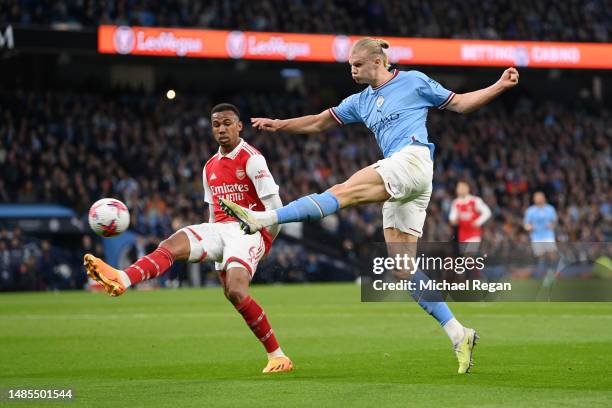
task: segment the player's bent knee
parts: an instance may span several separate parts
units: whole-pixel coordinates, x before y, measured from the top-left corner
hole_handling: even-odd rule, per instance
[[[181,231],[176,231],[173,235],[159,243],[159,246],[164,248],[171,252],[175,260],[185,260],[189,258],[190,252],[190,243],[188,238],[185,232]]]
[[[235,305],[239,304],[242,300],[248,296],[248,288],[250,281],[250,277],[249,273],[246,269],[239,267],[241,268],[228,268],[226,275],[226,279],[224,287],[224,294],[229,301]]]
[[[236,305],[241,303],[248,295],[248,293],[246,289],[242,287],[235,287],[229,286],[225,288],[224,293],[226,297],[232,304]]]

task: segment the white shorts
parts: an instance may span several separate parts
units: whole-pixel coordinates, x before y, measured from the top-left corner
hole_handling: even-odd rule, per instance
[[[371,166],[379,173],[391,198],[384,203],[382,211],[383,215],[383,228],[395,228],[403,232],[414,236],[421,237],[425,220],[427,207],[432,193],[433,163],[430,156],[430,152],[427,147],[418,145],[409,145],[387,158],[380,160]]]
[[[190,243],[190,255],[188,261],[193,262],[214,261],[216,270],[225,270],[231,267],[243,267],[247,269],[252,277],[259,262],[265,254],[265,245],[262,235],[258,232],[252,235],[245,234],[236,222],[226,223],[204,223],[190,226],[180,229],[188,236]]]
[[[551,252],[556,253],[557,249],[556,242],[552,241],[547,241],[549,242],[543,241],[545,242],[532,242],[532,249],[535,256],[538,257],[545,255],[547,253]]]

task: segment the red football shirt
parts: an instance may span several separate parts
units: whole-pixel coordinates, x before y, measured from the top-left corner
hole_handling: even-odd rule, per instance
[[[457,223],[458,227],[458,242],[480,242],[482,235],[482,225],[491,215],[491,211],[481,198],[470,195],[463,198],[458,198],[453,201],[451,205],[451,211],[449,217],[450,220]]]
[[[214,222],[237,222],[235,218],[227,215],[220,207],[218,199],[220,197],[230,200],[244,207],[257,211],[264,211],[265,207],[260,198],[278,194],[279,188],[268,169],[265,159],[258,150],[241,139],[240,143],[229,154],[223,155],[220,150],[205,164],[203,171],[203,182],[206,202],[214,206]],[[271,247],[272,238],[268,230],[264,229],[261,233],[265,244],[267,253]]]

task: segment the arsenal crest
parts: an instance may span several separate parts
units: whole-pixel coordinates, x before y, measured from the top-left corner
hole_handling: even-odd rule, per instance
[[[244,179],[246,175],[244,169],[238,168],[236,171],[236,177],[240,180]]]

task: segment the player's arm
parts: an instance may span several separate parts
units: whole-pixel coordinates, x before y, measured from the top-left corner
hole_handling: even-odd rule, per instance
[[[206,174],[206,170],[204,167],[203,172],[203,183],[204,197],[204,201],[208,204],[209,212],[209,223],[213,223],[214,221],[214,203],[213,199],[212,192],[208,183]]]
[[[479,227],[489,220],[492,214],[492,213],[488,205],[479,197],[476,201],[476,208],[480,215],[474,222]]]
[[[214,217],[215,219],[214,210],[214,205],[209,203],[208,207],[209,209],[209,223],[214,223]]]
[[[533,229],[533,225],[531,219],[531,214],[530,209],[528,209],[525,214],[525,216],[523,222],[523,226],[526,231],[531,232]]]
[[[554,230],[557,224],[558,220],[557,214],[555,210],[553,208],[550,215],[551,220],[547,225],[548,228],[552,230]]]
[[[271,132],[282,131],[301,134],[316,133],[329,129],[339,124],[333,117],[329,109],[317,115],[309,115],[296,118],[288,119],[251,118],[251,125],[257,129]]]
[[[453,200],[452,204],[451,205],[451,209],[449,215],[449,220],[451,224],[452,225],[457,225],[458,217],[458,212],[456,206],[456,200]]]
[[[245,168],[247,175],[252,182],[259,198],[261,200],[267,211],[276,209],[282,207],[282,202],[279,195],[279,187],[275,182],[269,170],[264,156],[258,154],[250,157],[247,162]],[[280,225],[278,224],[268,228],[268,230],[274,240],[280,231]]]
[[[469,113],[477,110],[488,103],[507,90],[512,88],[518,84],[519,78],[519,72],[513,67],[505,70],[498,81],[489,87],[475,91],[462,94],[456,94],[445,108],[460,113]]]

